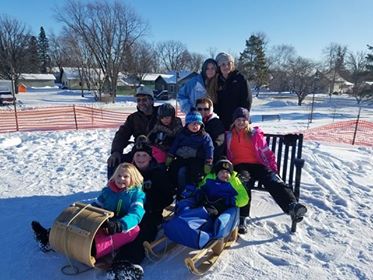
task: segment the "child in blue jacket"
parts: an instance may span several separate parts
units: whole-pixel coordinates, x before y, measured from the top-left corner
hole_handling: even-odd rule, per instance
[[[137,227],[145,213],[144,209],[145,193],[142,191],[143,177],[134,165],[130,163],[122,163],[117,168],[113,175],[108,182],[106,187],[104,187],[97,199],[91,205],[102,208],[114,212],[114,217],[105,222],[102,229],[108,233],[106,234],[113,235],[117,233],[129,232],[135,229],[136,233],[133,238],[137,235],[139,229]],[[32,227],[34,231],[35,237],[43,251],[49,251],[49,230],[40,225],[40,223],[36,221],[32,221]],[[94,256],[96,252],[92,252]]]
[[[213,159],[214,148],[212,140],[208,133],[204,131],[204,126],[202,120],[202,115],[196,111],[191,111],[186,115],[184,128],[178,133],[169,150],[165,166],[170,167],[170,172],[175,184],[177,187],[177,195],[179,196],[183,191],[186,184],[197,184],[199,180],[203,178],[203,176],[211,171]]]

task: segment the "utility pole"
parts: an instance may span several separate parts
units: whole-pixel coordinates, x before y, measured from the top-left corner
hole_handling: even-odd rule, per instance
[[[314,81],[313,92],[311,107],[311,111],[309,120],[309,124],[312,123],[313,117],[314,106],[315,98],[315,94],[318,89],[318,84],[320,77],[319,72],[320,71],[316,70],[316,74],[315,72],[313,83]]]

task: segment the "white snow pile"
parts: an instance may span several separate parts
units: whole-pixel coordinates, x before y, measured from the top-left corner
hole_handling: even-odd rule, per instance
[[[309,210],[303,222],[299,224],[295,234],[290,234],[290,218],[282,213],[268,193],[253,192],[249,233],[240,237],[237,243],[223,253],[219,261],[202,279],[373,279],[373,165],[372,156],[373,148],[304,141],[303,156],[306,162],[302,173],[301,196],[300,200]],[[42,253],[33,238],[30,223],[34,218],[49,228],[58,214],[72,202],[95,197],[106,183],[106,160],[109,154],[111,142],[116,130],[108,129],[73,131],[12,133],[0,134],[0,199],[1,223],[0,239],[3,243],[2,256],[0,264],[1,279],[105,279],[105,271],[94,269],[73,277],[62,274],[60,268],[69,263],[64,256],[54,252]],[[145,279],[198,279],[186,270],[183,260],[190,250],[183,247],[178,247],[157,263],[144,260]],[[275,132],[297,131],[305,127],[306,117],[300,118],[298,113],[292,118],[257,123],[266,131]],[[254,114],[269,114],[272,109],[253,103]],[[276,112],[299,113],[295,107],[272,108]],[[331,122],[331,116],[325,113],[319,123]]]

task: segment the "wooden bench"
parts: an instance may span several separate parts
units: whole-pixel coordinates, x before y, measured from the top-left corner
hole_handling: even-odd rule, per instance
[[[279,114],[271,114],[267,115],[262,115],[261,119],[263,120],[261,121],[272,120],[276,120],[280,121],[281,119]]]
[[[298,202],[300,195],[301,173],[305,162],[302,158],[303,134],[265,134],[266,140],[270,149],[274,152],[277,161],[278,173],[282,179],[293,191]],[[251,180],[249,183],[249,194],[251,198],[251,190],[264,190],[265,192],[265,188],[260,182]],[[292,222],[291,229],[292,233],[296,231],[296,222]],[[249,205],[251,201],[250,198]]]

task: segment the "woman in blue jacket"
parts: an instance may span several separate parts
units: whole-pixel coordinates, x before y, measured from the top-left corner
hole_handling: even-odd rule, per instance
[[[217,72],[218,66],[215,60],[209,57],[203,64],[201,73],[194,77],[189,81],[179,90],[177,98],[181,108],[181,111],[187,114],[195,105],[197,99],[201,98],[208,97],[215,103],[216,99],[217,87]]]

